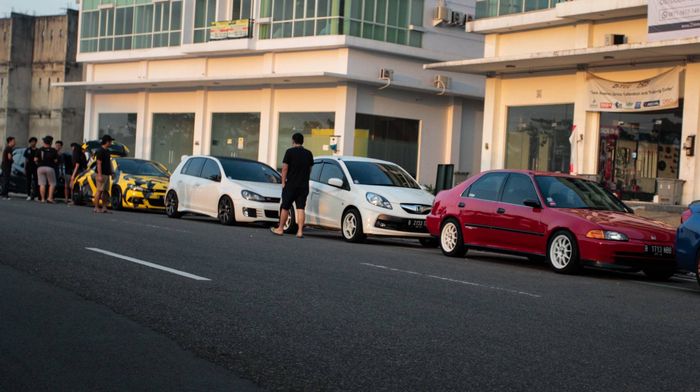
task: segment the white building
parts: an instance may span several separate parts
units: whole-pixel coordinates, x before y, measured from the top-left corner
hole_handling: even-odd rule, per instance
[[[107,132],[130,147],[136,157],[155,159],[174,169],[181,156],[191,153],[247,157],[279,167],[293,131],[306,134],[306,146],[317,155],[332,153],[331,137],[337,140],[337,154],[368,156],[397,162],[418,176],[420,183],[433,184],[438,163],[454,163],[456,171],[478,172],[483,101],[483,77],[423,70],[423,64],[483,55],[483,38],[465,32],[462,26],[443,23],[436,27],[432,17],[438,1],[428,0],[82,0],[79,60],[85,64],[85,81],[61,85],[86,89],[85,139],[93,139]],[[473,0],[447,1],[451,9],[473,14]],[[218,21],[239,21],[223,24],[231,39],[211,40],[213,34],[227,34],[210,23]],[[394,71],[391,78],[380,79],[381,69]],[[436,83],[438,74],[450,78]]]

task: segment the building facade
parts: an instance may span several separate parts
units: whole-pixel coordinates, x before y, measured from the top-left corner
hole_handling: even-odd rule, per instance
[[[85,101],[84,92],[77,90],[66,90],[55,86],[60,83],[82,80],[82,66],[76,62],[78,29],[78,12],[69,10],[66,15],[46,16],[37,17],[14,13],[8,18],[0,19],[0,140],[4,140],[6,136],[15,136],[21,145],[31,136],[40,137],[50,135],[68,142],[83,140],[84,107]]]
[[[485,114],[481,152],[481,169],[514,168],[569,172],[594,175],[607,187],[627,199],[651,201],[658,198],[660,180],[684,180],[682,201],[686,203],[700,198],[700,182],[695,180],[700,172],[700,161],[692,148],[700,119],[700,65],[696,62],[700,49],[700,38],[696,35],[652,39],[649,27],[647,0],[584,0],[565,1],[477,0],[477,19],[467,25],[467,30],[485,35],[484,58],[439,63],[426,66],[429,70],[461,72],[486,76]],[[625,99],[635,94],[623,92],[616,98],[601,96],[597,101],[592,95],[597,91],[592,83],[607,84],[610,89],[625,88],[637,91],[641,87],[654,85],[669,78],[668,89],[677,89],[677,98]]]
[[[483,102],[483,77],[422,70],[425,63],[482,55],[483,38],[465,32],[459,21],[432,19],[437,1],[357,0],[173,0],[167,1],[83,0],[81,6],[80,61],[86,66],[86,80],[62,86],[87,90],[84,138],[95,138],[106,132],[127,145],[136,157],[155,159],[174,169],[183,154],[207,154],[251,158],[278,167],[295,131],[306,135],[306,145],[316,155],[344,154],[373,157],[398,162],[425,184],[434,184],[437,163],[454,163],[456,171],[478,171],[478,143],[474,152],[472,140],[480,134]],[[475,9],[472,1],[451,1],[450,6],[458,17]]]

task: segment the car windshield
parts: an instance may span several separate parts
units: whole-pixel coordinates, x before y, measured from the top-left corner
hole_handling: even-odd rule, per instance
[[[167,170],[158,163],[144,160],[128,159],[117,159],[117,168],[124,173],[134,175],[162,177],[169,177]]]
[[[419,184],[404,170],[396,165],[383,163],[354,161],[346,161],[345,164],[352,178],[354,184],[362,185],[385,186],[420,189]]]
[[[536,176],[535,179],[548,206],[554,208],[590,209],[597,210],[605,210],[621,212],[628,212],[628,210],[622,202],[596,183],[591,181],[576,178],[552,176]]]
[[[243,181],[267,183],[280,184],[281,180],[279,173],[269,166],[259,162],[235,159],[219,158],[226,175],[229,179]]]

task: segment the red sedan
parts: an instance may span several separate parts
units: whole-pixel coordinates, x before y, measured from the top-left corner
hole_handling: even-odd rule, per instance
[[[468,249],[480,249],[522,255],[537,259],[545,258],[554,270],[561,273],[575,273],[583,264],[639,271],[654,279],[668,279],[675,270],[674,252],[675,230],[667,225],[634,215],[631,209],[596,183],[575,176],[527,171],[503,170],[482,173],[448,191],[441,192],[436,198],[431,212],[426,221],[430,233],[439,238],[443,254],[462,258]]]

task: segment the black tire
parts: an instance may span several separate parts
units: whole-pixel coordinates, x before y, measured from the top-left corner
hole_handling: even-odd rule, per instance
[[[346,241],[353,243],[359,243],[364,241],[366,237],[363,231],[362,219],[358,210],[354,208],[350,208],[344,213],[341,222],[341,234]]]
[[[219,222],[223,225],[230,226],[235,224],[235,214],[234,205],[230,197],[224,196],[218,201],[217,215]]]
[[[167,193],[165,200],[165,205],[166,215],[170,218],[177,219],[182,217],[182,213],[178,211],[179,204],[179,200],[177,195],[175,191],[172,190]]]
[[[79,185],[75,184],[72,190],[72,200],[74,204],[79,206],[84,205],[84,201],[82,195]]]
[[[557,273],[568,274],[575,274],[579,272],[580,268],[580,257],[577,243],[574,237],[570,232],[561,230],[554,233],[549,239],[547,247],[546,259],[551,268]]]
[[[670,279],[674,275],[675,271],[675,267],[650,267],[648,268],[643,268],[642,270],[647,277],[652,280],[657,281],[666,281]]]
[[[700,255],[699,255],[696,262],[696,279],[699,285],[700,285]]]
[[[467,254],[467,249],[465,245],[460,223],[455,218],[451,218],[444,221],[441,226],[440,237],[439,241],[441,250],[442,250],[443,254],[449,257],[457,257],[462,258]]]
[[[123,205],[122,194],[121,190],[118,186],[114,186],[110,194],[110,200],[111,208],[116,211],[122,210],[123,209]]]
[[[292,208],[289,211],[289,217],[287,221],[284,225],[284,232],[287,234],[296,234],[298,230],[298,226],[296,222],[296,217],[295,210],[296,209]],[[280,209],[280,213],[281,215],[281,211]]]
[[[419,241],[422,246],[426,248],[437,248],[440,244],[439,240],[438,239],[434,237],[429,237],[431,238],[420,238]]]

